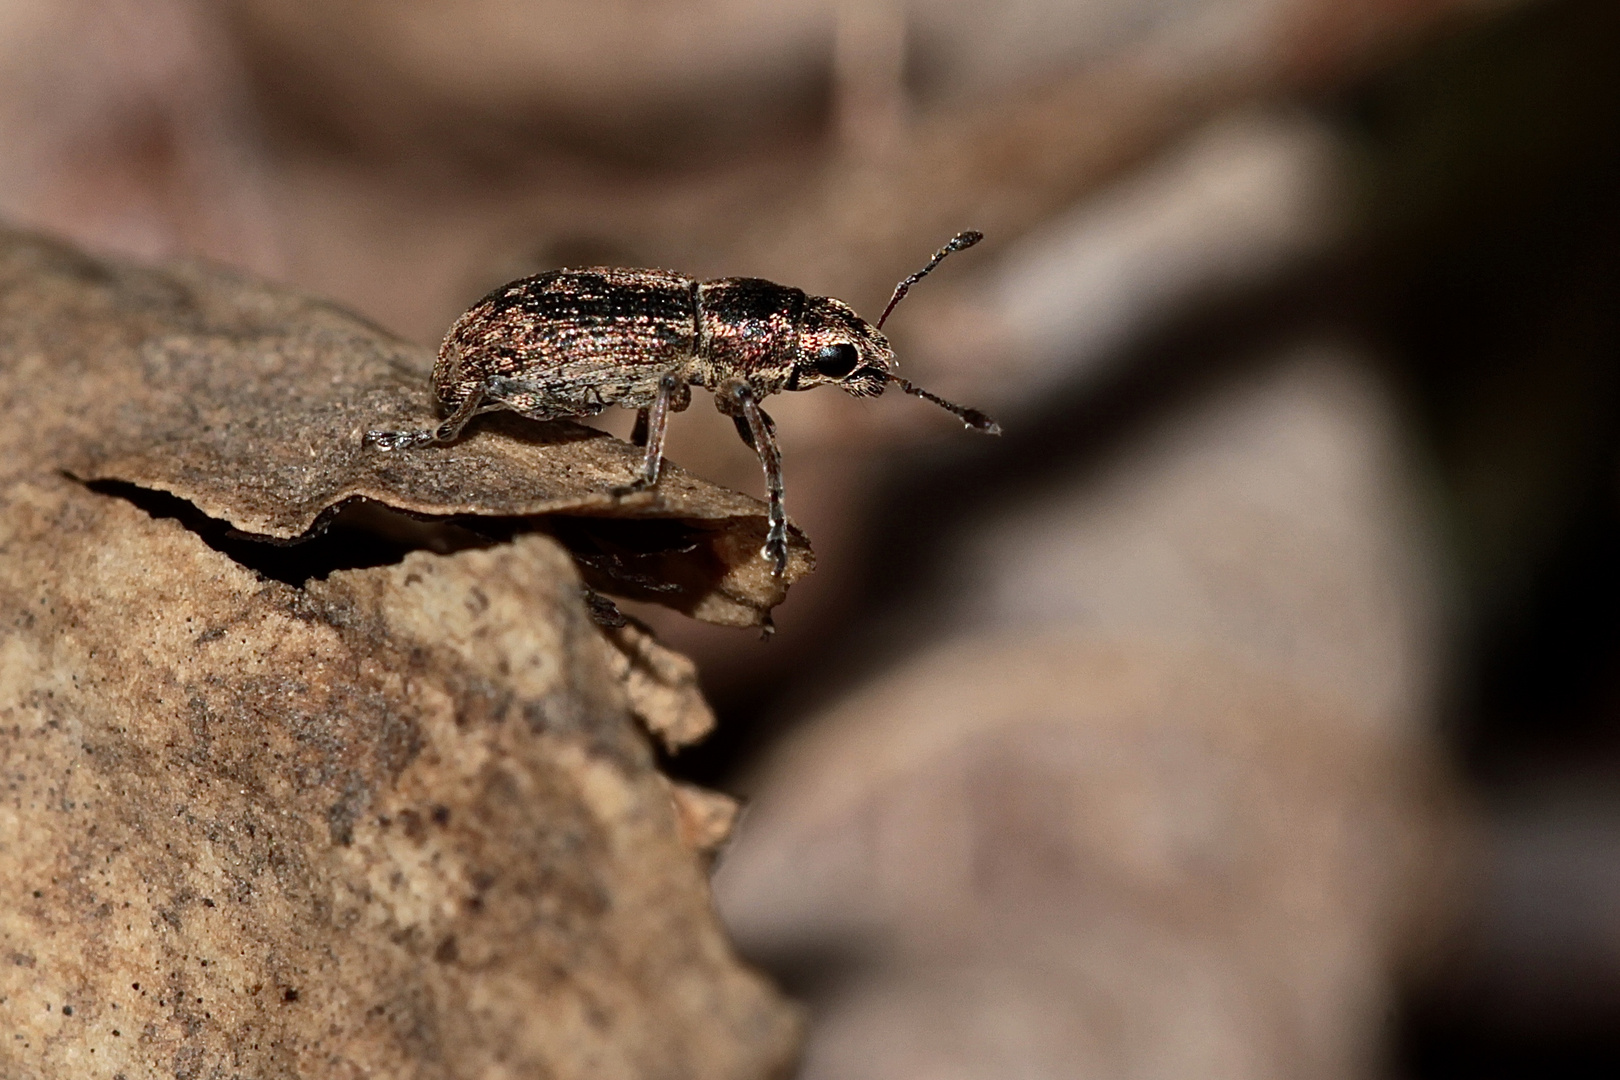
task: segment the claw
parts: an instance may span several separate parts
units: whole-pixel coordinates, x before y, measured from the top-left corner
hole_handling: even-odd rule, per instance
[[[656,481],[648,481],[644,476],[627,485],[618,486],[610,489],[609,494],[616,498],[622,498],[642,492],[650,490],[656,486]]]
[[[773,562],[774,566],[774,575],[779,578],[785,574],[788,558],[788,551],[786,529],[773,526],[765,544],[760,551],[762,557]]]
[[[434,431],[397,431],[371,430],[364,433],[361,446],[375,448],[384,452],[410,448],[435,442]]]

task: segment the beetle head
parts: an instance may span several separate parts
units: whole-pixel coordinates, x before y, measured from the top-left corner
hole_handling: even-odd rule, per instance
[[[799,329],[797,350],[786,389],[799,390],[832,383],[856,397],[880,395],[891,377],[894,354],[885,336],[840,300],[827,297],[810,297],[807,302]]]
[[[795,390],[828,383],[836,384],[854,396],[878,396],[891,381],[908,394],[927,400],[956,415],[968,428],[990,434],[1000,434],[1000,426],[986,414],[954,404],[894,374],[895,356],[880,328],[911,287],[934,270],[950,254],[975,245],[984,237],[978,231],[963,231],[938,250],[923,268],[899,283],[876,326],[868,323],[841,301],[825,297],[809,298],[801,322],[797,349],[785,389]]]

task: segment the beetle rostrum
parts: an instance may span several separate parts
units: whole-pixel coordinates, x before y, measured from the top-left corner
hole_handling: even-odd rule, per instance
[[[367,431],[363,443],[385,451],[453,442],[473,415],[507,409],[537,420],[596,415],[611,404],[639,410],[634,440],[646,449],[640,476],[613,494],[626,495],[652,487],[658,482],[669,413],[686,410],[693,385],[711,390],[718,410],[731,417],[740,435],[762,460],[769,500],[769,529],[762,553],[779,577],[787,566],[787,531],[780,458],[772,420],[759,403],[772,394],[832,384],[857,397],[878,396],[891,384],[949,410],[973,430],[999,435],[1000,427],[984,413],[953,404],[895,375],[896,357],[880,327],[909,289],[951,253],[975,245],[983,235],[969,230],[952,238],[921,270],[899,283],[877,324],[869,324],[843,302],[753,277],[700,281],[667,270],[610,268],[564,269],[520,279],[491,292],[460,317],[444,337],[431,378],[433,396],[445,419],[436,427],[412,431]]]

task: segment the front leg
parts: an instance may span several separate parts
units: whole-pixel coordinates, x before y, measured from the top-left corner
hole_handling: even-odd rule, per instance
[[[775,440],[774,423],[759,405],[753,390],[744,384],[732,389],[731,395],[741,414],[733,417],[744,440],[759,456],[765,475],[769,503],[767,539],[761,554],[772,562],[775,575],[780,578],[785,572],[787,561],[787,529],[780,453]]]

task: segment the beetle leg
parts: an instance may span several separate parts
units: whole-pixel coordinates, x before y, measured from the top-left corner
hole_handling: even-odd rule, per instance
[[[737,423],[740,434],[746,429],[744,440],[758,453],[765,475],[769,504],[769,530],[762,554],[773,562],[775,575],[779,577],[785,572],[787,561],[787,528],[780,454],[774,435],[774,422],[760,406],[750,388],[743,386],[736,389],[735,396],[743,412]]]
[[[414,448],[427,445],[449,443],[455,440],[471,417],[477,413],[485,401],[487,386],[482,386],[473,390],[447,419],[434,428],[405,431],[393,431],[373,430],[365,432],[362,442],[363,446],[374,446],[383,451]]]
[[[752,450],[758,451],[747,419],[739,414],[731,417],[742,441]],[[774,420],[761,409],[758,413],[764,421],[768,434],[774,437],[776,433]]]
[[[479,387],[470,393],[451,415],[432,432],[432,441],[436,443],[448,443],[454,441],[468,422],[483,406],[487,393],[487,387]]]
[[[613,495],[622,496],[656,486],[661,471],[662,455],[665,442],[671,401],[681,384],[674,374],[666,373],[660,380],[658,392],[651,406],[641,411],[637,421],[637,433],[644,438],[645,452],[641,476],[630,485],[613,489]]]
[[[643,408],[638,411],[636,421],[629,440],[633,445],[645,447],[648,440],[649,409]]]

